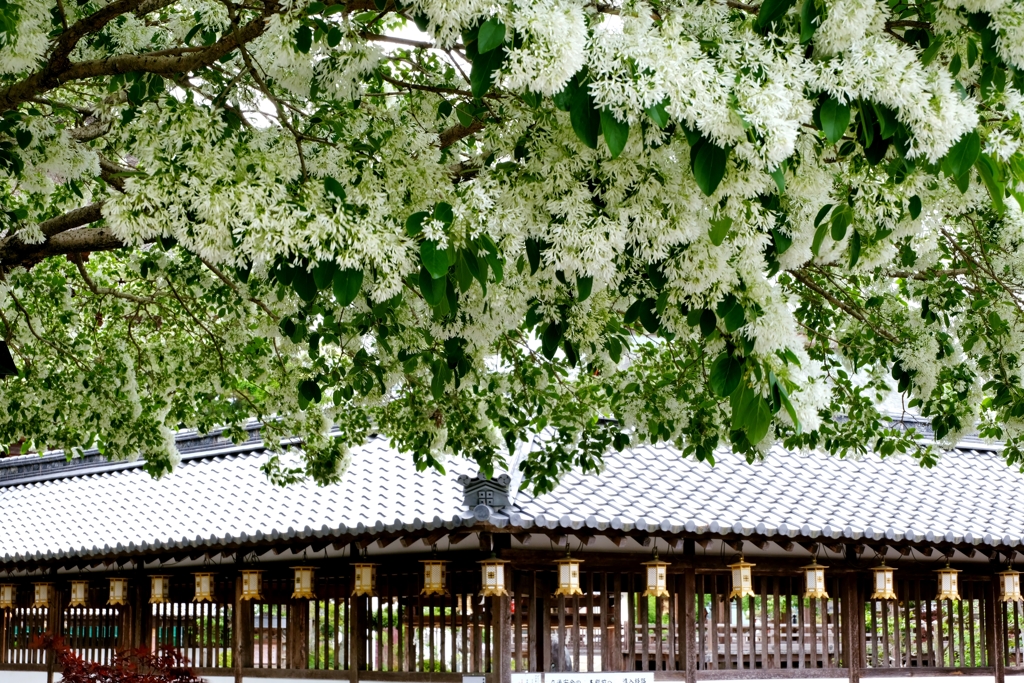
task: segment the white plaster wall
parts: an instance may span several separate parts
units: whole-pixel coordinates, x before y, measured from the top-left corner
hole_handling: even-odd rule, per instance
[[[3,683],[46,683],[47,677],[47,672],[25,671],[10,671],[0,670],[0,680]]]

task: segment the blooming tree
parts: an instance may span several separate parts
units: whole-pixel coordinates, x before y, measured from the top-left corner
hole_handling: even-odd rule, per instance
[[[272,459],[265,469],[275,478],[335,479],[348,463],[350,446],[381,432],[424,467],[441,465],[445,453],[476,459],[486,471],[534,432],[549,436],[523,463],[524,482],[544,491],[569,467],[598,468],[607,449],[663,440],[704,461],[725,444],[753,459],[776,442],[840,453],[911,451],[927,465],[936,456],[878,414],[878,400],[893,390],[933,423],[937,438],[951,440],[969,429],[1006,440],[1008,462],[1021,463],[1024,355],[1024,4],[1018,0],[620,0],[0,0],[0,337],[0,363],[10,374],[0,385],[0,442],[72,449],[96,445],[113,459],[143,455],[154,474],[174,466],[173,430],[227,425],[236,437],[251,416],[264,420],[268,437],[301,436],[305,457]]]

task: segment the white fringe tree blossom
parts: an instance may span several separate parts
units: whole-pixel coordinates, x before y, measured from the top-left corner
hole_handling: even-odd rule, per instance
[[[703,461],[726,444],[754,459],[776,442],[846,454],[909,452],[929,465],[935,454],[879,414],[878,401],[895,389],[947,442],[974,428],[1005,441],[1007,462],[1021,464],[1024,433],[1024,4],[1015,0],[681,0],[600,2],[569,0],[0,0],[0,372],[0,443],[69,450],[98,447],[110,458],[144,457],[155,475],[174,466],[173,431],[226,425],[235,438],[257,417],[269,438],[300,437],[306,457],[272,459],[266,471],[281,482],[306,475],[324,483],[342,476],[353,444],[381,432],[424,467],[442,467],[444,454],[473,458],[487,471],[530,435],[543,430],[550,438],[523,463],[525,485],[546,491],[567,468],[599,469],[603,452],[641,442],[670,442]]]

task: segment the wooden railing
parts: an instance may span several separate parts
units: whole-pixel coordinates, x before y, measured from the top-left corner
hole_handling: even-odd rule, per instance
[[[238,572],[226,570],[217,575],[214,603],[194,603],[191,572],[172,574],[169,604],[149,605],[147,576],[133,576],[130,605],[110,608],[103,579],[91,584],[88,607],[65,608],[68,587],[56,581],[58,597],[50,609],[30,608],[28,590],[19,591],[19,607],[0,613],[0,667],[45,667],[48,654],[32,646],[34,637],[58,628],[68,645],[87,660],[109,663],[117,650],[139,645],[177,647],[201,671],[306,670],[445,675],[494,673],[505,646],[513,671],[746,671],[755,678],[761,670],[834,670],[837,677],[850,670],[916,669],[1024,672],[1023,606],[996,602],[991,576],[962,575],[960,601],[936,601],[933,575],[907,576],[896,585],[900,601],[869,601],[870,573],[832,572],[828,582],[829,599],[806,600],[800,574],[754,574],[753,596],[729,601],[730,577],[721,571],[671,572],[668,598],[644,598],[641,573],[633,571],[582,571],[583,596],[553,597],[555,576],[551,569],[510,569],[507,601],[479,597],[479,570],[470,564],[449,569],[450,595],[423,597],[418,562],[381,566],[375,598],[351,598],[351,578],[346,565],[321,567],[316,575],[316,600],[292,600],[290,569],[266,567],[263,602],[239,602]],[[508,619],[508,645],[502,645],[502,619]]]

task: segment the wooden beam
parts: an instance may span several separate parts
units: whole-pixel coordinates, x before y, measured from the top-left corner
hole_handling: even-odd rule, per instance
[[[458,532],[454,533],[449,533],[449,540],[450,544],[454,545],[459,543],[469,537],[470,533],[468,532]]]
[[[750,539],[749,542],[753,545],[760,550],[764,550],[768,545],[768,541],[759,539],[758,540]]]
[[[795,545],[792,541],[775,541],[776,546],[782,550],[787,553],[792,551]]]
[[[686,655],[685,666],[685,677],[686,683],[696,683],[696,677],[698,664],[697,659],[698,642],[696,631],[696,597],[695,570],[691,567],[687,567],[684,574],[683,620],[682,636],[684,640],[683,646]],[[685,550],[692,550],[692,546],[688,549],[684,547],[684,555],[691,559],[693,554]]]
[[[424,538],[425,545],[432,547],[445,537],[449,535],[449,531],[443,528],[433,532]]]
[[[532,538],[532,534],[527,532],[519,532],[517,533],[513,533],[512,535],[515,540],[521,544],[525,545],[529,543],[530,539]]]

